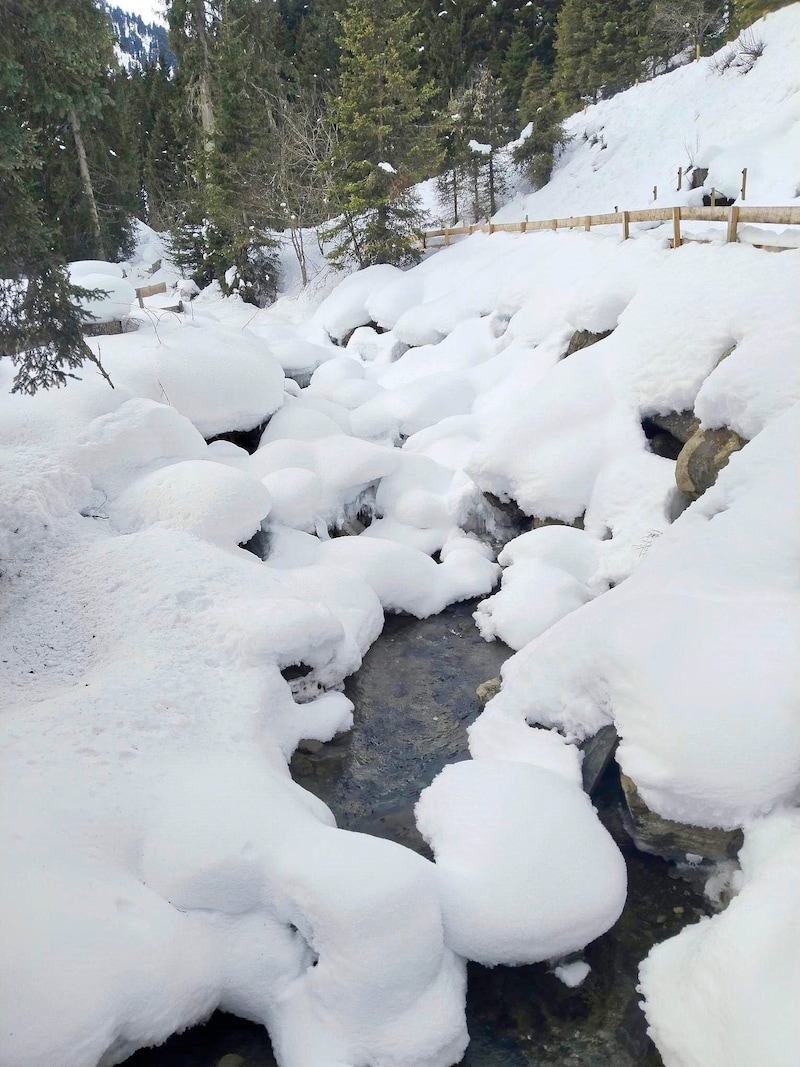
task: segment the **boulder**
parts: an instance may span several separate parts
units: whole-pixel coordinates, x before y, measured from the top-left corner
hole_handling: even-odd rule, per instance
[[[699,421],[691,410],[685,410],[680,412],[670,412],[666,414],[655,414],[649,416],[650,422],[685,445],[699,429]]]
[[[687,855],[701,856],[707,859],[717,861],[735,858],[743,842],[742,830],[726,830],[715,828],[700,827],[663,818],[647,807],[633,781],[621,771],[620,778],[626,805],[625,826],[639,851],[661,856],[669,860],[684,860]]]
[[[479,704],[482,708],[495,696],[500,692],[502,681],[500,675],[482,682],[477,688],[476,692]]]
[[[732,430],[725,427],[719,429],[707,430],[699,429],[691,436],[678,455],[675,474],[678,488],[691,500],[695,500],[714,484],[720,471],[727,463],[732,453],[741,449],[747,442]]]

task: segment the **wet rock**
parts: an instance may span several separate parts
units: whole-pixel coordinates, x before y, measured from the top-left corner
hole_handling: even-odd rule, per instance
[[[217,1062],[215,1067],[247,1067],[247,1061],[241,1055],[234,1053],[229,1053],[222,1056]]]
[[[298,744],[296,751],[303,754],[310,755],[315,755],[322,751],[324,744],[318,740],[314,739],[301,739]]]
[[[619,773],[627,811],[626,827],[639,851],[661,856],[671,860],[683,860],[689,853],[716,861],[735,858],[743,842],[743,831],[701,827],[666,819],[649,809],[643,800],[634,782],[623,773]]]
[[[480,707],[482,708],[501,691],[502,680],[500,675],[482,682],[476,689],[476,693]]]
[[[582,773],[582,779],[584,791],[591,796],[596,789],[617,748],[619,740],[615,727],[611,724],[603,727],[579,746],[583,752]]]
[[[586,330],[581,331],[577,331],[573,334],[566,352],[564,358],[568,357],[576,352],[588,347],[609,336],[614,331],[610,330],[596,333]]]
[[[727,463],[732,453],[741,449],[747,442],[731,429],[724,427],[719,429],[707,430],[698,430],[686,443],[678,456],[676,464],[676,481],[679,489],[692,500],[696,499],[714,484],[720,471]]]

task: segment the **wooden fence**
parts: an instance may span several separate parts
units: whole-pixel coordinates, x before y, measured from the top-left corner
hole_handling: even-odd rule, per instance
[[[526,220],[515,223],[489,223],[430,230],[422,234],[422,248],[439,247],[430,244],[433,239],[442,238],[445,246],[449,245],[452,237],[469,235],[475,233],[554,231],[564,229],[589,231],[596,226],[621,225],[623,239],[629,239],[631,223],[671,222],[673,230],[672,242],[675,248],[682,244],[681,223],[687,221],[719,222],[726,224],[726,240],[734,243],[738,238],[738,225],[746,223],[788,225],[800,225],[800,207],[761,207],[741,206],[721,207],[679,206],[628,211],[615,211],[611,213],[532,221]],[[765,245],[764,247],[779,250],[777,246]]]

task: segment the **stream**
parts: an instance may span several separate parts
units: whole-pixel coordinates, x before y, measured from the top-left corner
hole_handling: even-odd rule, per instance
[[[294,779],[329,804],[341,827],[390,839],[430,856],[414,824],[413,807],[420,792],[447,763],[468,758],[465,729],[479,712],[475,691],[477,684],[497,674],[511,650],[499,642],[485,643],[471,620],[476,601],[453,605],[437,616],[422,621],[409,616],[388,616],[382,634],[369,651],[359,672],[347,681],[346,693],[355,703],[355,729],[327,744],[303,742],[290,765]],[[512,968],[469,965],[467,1018],[471,1041],[462,1065],[469,1067],[658,1067],[662,1063],[648,1036],[636,993],[638,964],[652,946],[710,911],[704,900],[666,862],[635,850],[624,828],[621,813],[622,796],[616,765],[612,762],[595,791],[594,802],[602,820],[625,855],[630,889],[624,913],[613,929],[588,946],[583,956],[593,969],[580,988],[568,989],[542,964]],[[265,1029],[218,1011],[207,1023],[174,1037],[158,1048],[139,1051],[126,1062],[132,1067],[276,1067]]]

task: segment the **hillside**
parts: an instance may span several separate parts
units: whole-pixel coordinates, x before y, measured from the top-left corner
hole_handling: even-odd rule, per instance
[[[641,965],[642,1007],[665,1067],[790,1067],[800,1040],[796,915],[800,902],[800,733],[797,649],[800,643],[800,250],[773,252],[716,237],[671,249],[667,229],[639,227],[626,242],[614,231],[471,235],[406,270],[382,264],[342,277],[324,269],[304,291],[287,272],[282,297],[261,311],[212,285],[195,296],[144,226],[132,262],[73,264],[72,277],[110,292],[100,309],[136,328],[90,341],[114,387],[89,364],[60,391],[11,395],[12,367],[0,360],[0,533],[3,899],[8,1017],[0,1041],[3,1067],[89,1067],[116,1063],[221,1009],[267,1026],[280,1067],[450,1067],[465,1055],[466,966],[571,961],[618,920],[626,895],[626,863],[582,787],[580,743],[614,725],[619,767],[651,814],[744,842],[737,857],[677,849],[721,910],[654,948]],[[800,196],[800,4],[759,21],[750,32],[764,47],[749,70],[705,59],[571,117],[572,139],[547,187],[514,193],[497,218],[544,217],[644,206],[654,183],[661,203],[693,202],[703,191],[668,192],[678,166],[708,167],[707,184],[735,194],[740,168],[748,166],[748,202],[795,204]],[[392,612],[426,617],[474,597],[479,631],[512,647],[499,690],[468,730],[471,759],[449,765],[422,793],[415,816],[434,861],[384,839],[338,829],[327,805],[292,781],[287,764],[301,741],[324,745],[353,726],[353,704],[341,691]],[[132,304],[132,284],[163,280],[183,294],[183,313]]]
[[[124,68],[129,70],[134,68],[143,69],[146,65],[156,64],[161,56],[172,70],[175,66],[175,57],[168,47],[167,30],[164,25],[154,22],[147,22],[140,16],[115,5],[103,2],[102,7],[108,12],[116,42],[116,51],[117,59]]]

